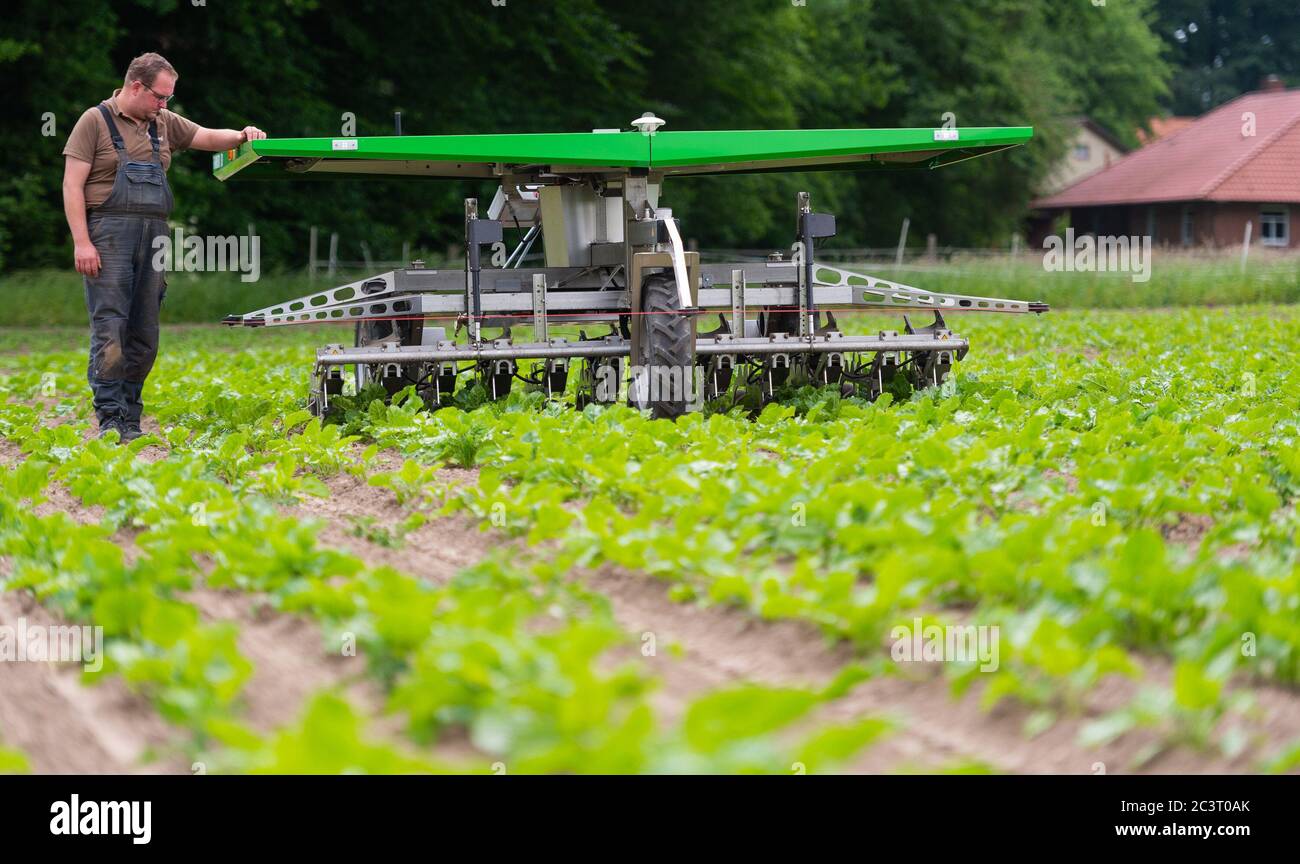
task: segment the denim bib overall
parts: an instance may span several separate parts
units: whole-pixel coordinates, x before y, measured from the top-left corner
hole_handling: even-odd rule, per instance
[[[94,396],[94,407],[101,426],[109,421],[138,425],[142,412],[142,387],[155,361],[158,348],[160,306],[166,291],[165,270],[154,266],[156,237],[166,236],[173,198],[162,163],[156,121],[149,124],[152,153],[150,162],[131,161],[108,104],[102,102],[98,107],[105,120],[119,163],[110,196],[88,213],[88,232],[102,262],[98,276],[85,278],[86,303],[92,325],[88,377]]]

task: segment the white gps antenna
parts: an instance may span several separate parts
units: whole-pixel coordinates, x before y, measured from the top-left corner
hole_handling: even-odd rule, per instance
[[[665,121],[657,117],[651,112],[646,112],[640,117],[630,122],[635,127],[644,135],[649,136],[653,136],[659,127],[665,125]]]

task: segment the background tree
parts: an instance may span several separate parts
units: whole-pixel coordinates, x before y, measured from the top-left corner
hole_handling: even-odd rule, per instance
[[[1257,90],[1263,77],[1274,73],[1293,86],[1300,77],[1300,4],[1294,0],[1159,0],[1157,31],[1177,69],[1168,106],[1174,114],[1198,115],[1247,91]]]
[[[0,20],[0,71],[13,104],[0,121],[0,268],[70,265],[70,244],[61,208],[62,146],[79,113],[118,87],[129,58],[158,49],[180,70],[175,109],[205,126],[257,124],[276,137],[337,135],[349,112],[359,135],[391,134],[393,112],[401,110],[406,134],[578,130],[623,125],[647,109],[661,114],[673,129],[937,126],[950,111],[959,125],[1033,125],[1037,135],[1029,147],[931,172],[863,172],[676,179],[664,197],[703,248],[785,247],[792,241],[794,192],[808,188],[820,208],[839,213],[841,246],[890,245],[903,215],[911,217],[916,243],[932,232],[951,245],[1003,244],[1020,224],[1038,181],[1066,147],[1064,118],[1086,112],[1124,137],[1158,110],[1169,76],[1150,0],[1095,6],[1088,0],[814,0],[801,7],[784,0],[661,0],[648,15],[644,4],[587,0],[495,6],[488,0],[442,3],[359,0],[224,0],[197,7],[186,0],[21,0]],[[176,221],[203,233],[239,233],[252,221],[261,235],[264,267],[302,265],[312,224],[345,237],[344,258],[359,258],[363,240],[378,258],[396,258],[404,240],[434,251],[460,240],[460,198],[491,195],[488,184],[439,181],[216,183],[206,154],[181,154],[170,171],[177,194]],[[55,119],[55,135],[40,134],[47,114]]]

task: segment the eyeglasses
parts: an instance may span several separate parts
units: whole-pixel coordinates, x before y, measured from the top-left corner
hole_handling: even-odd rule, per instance
[[[169,103],[174,98],[175,94],[170,94],[165,96],[157,93],[153,88],[146,84],[140,82],[154,97],[165,105]]]

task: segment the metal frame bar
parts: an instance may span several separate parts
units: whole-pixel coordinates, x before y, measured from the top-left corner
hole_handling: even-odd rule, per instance
[[[731,328],[734,334],[741,336],[745,336],[746,300],[746,288],[743,269],[732,270],[732,279],[730,291],[731,309]]]
[[[317,366],[326,367],[354,364],[423,363],[531,358],[535,359],[625,357],[630,355],[631,343],[617,335],[600,340],[568,342],[562,340],[518,344],[502,339],[475,345],[459,345],[444,341],[434,348],[385,343],[378,347],[348,348],[341,345],[329,345],[317,352]],[[807,340],[783,334],[758,338],[738,338],[728,333],[697,338],[696,356],[897,352],[902,351],[962,351],[970,346],[965,338],[952,335],[912,335],[883,331],[875,336],[845,336],[839,333],[822,334]]]
[[[398,288],[401,283],[426,277],[424,270],[390,272],[238,316],[230,316],[224,323],[251,326],[272,326],[341,320],[466,314],[468,286],[450,290]],[[1018,314],[1046,311],[1041,304],[1009,299],[926,291],[881,278],[819,264],[813,268],[818,275],[829,274],[838,281],[814,281],[810,306],[820,309],[877,309],[991,312]],[[485,268],[480,270],[480,282],[489,282],[496,275],[509,274],[512,289],[481,284],[479,315],[495,313],[524,313],[532,311],[531,284],[539,274],[547,280],[546,303],[550,312],[627,314],[637,301],[628,290],[599,289],[601,278],[582,279],[592,287],[578,290],[557,290],[557,285],[606,268],[557,268],[511,269]],[[699,265],[697,253],[686,253],[689,281],[699,285],[695,308],[735,312],[735,273],[742,272],[741,313],[750,305],[801,308],[798,283],[801,269],[790,263]],[[647,266],[672,266],[669,253],[634,253],[638,263],[632,280]],[[316,298],[331,299],[349,287],[355,295],[347,300],[310,305]],[[457,276],[456,272],[427,271],[428,276]],[[377,290],[364,294],[365,284]],[[712,287],[720,280],[729,287]],[[656,256],[654,265],[645,255]]]
[[[532,313],[534,329],[534,338],[539,343],[544,343],[548,341],[547,329],[547,299],[546,278],[544,274],[538,273],[533,275],[532,282]]]

